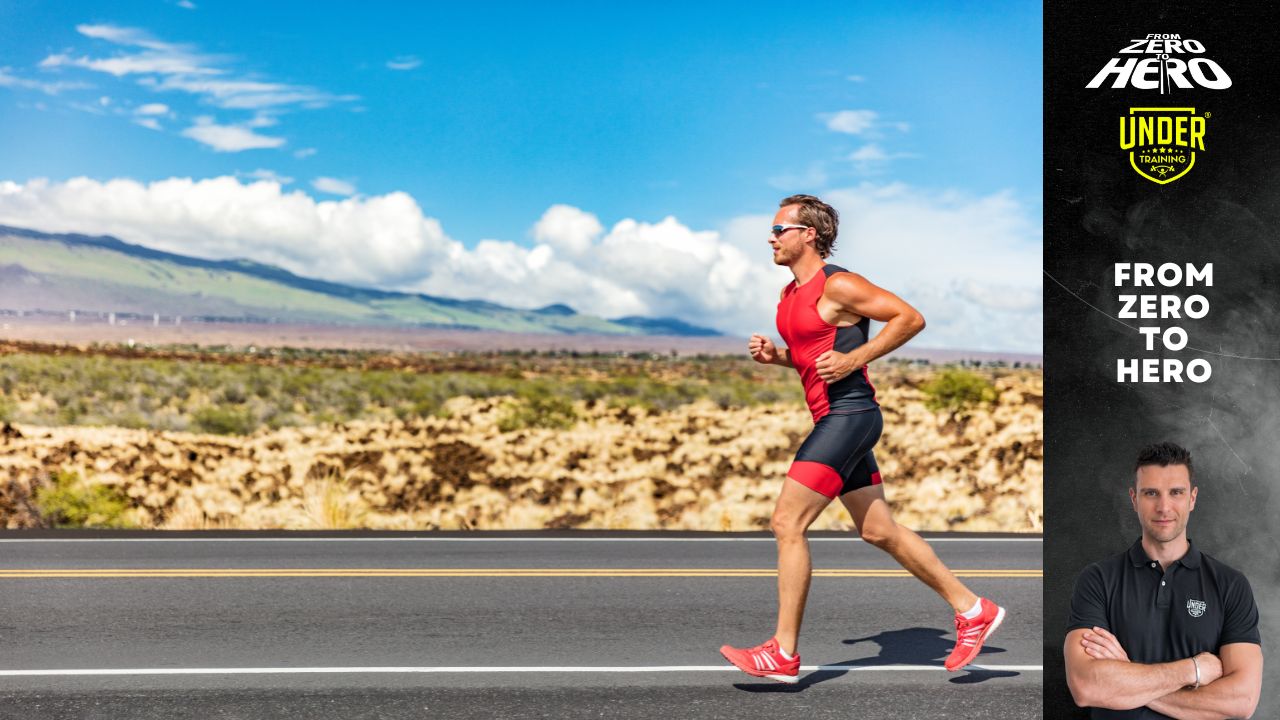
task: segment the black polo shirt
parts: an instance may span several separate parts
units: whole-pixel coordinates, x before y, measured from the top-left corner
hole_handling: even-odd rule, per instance
[[[1222,645],[1244,642],[1262,644],[1258,628],[1258,613],[1248,581],[1242,574],[1201,552],[1192,544],[1183,557],[1162,570],[1160,564],[1147,556],[1139,538],[1127,551],[1088,566],[1078,577],[1071,602],[1071,614],[1067,631],[1098,626],[1114,634],[1132,662],[1151,664],[1187,659],[1205,651],[1217,654]],[[1095,720],[1117,718],[1149,720],[1166,719],[1167,715],[1145,708],[1121,711],[1094,708],[1091,715]]]

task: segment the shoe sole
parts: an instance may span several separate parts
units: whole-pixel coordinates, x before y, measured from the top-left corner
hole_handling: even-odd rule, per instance
[[[955,672],[965,667],[973,661],[980,653],[985,642],[999,627],[1005,617],[1006,612],[1003,607],[997,606],[998,610],[996,616],[987,629],[979,639],[970,655],[960,664],[946,670],[951,672]]]
[[[793,676],[789,675],[773,674],[759,674],[741,666],[736,663],[727,655],[722,650],[721,655],[736,668],[752,677],[758,677],[775,680],[775,681],[787,684],[796,684],[798,681],[798,675]]]

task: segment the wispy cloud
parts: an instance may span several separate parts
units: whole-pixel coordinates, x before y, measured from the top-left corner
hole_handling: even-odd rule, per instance
[[[240,174],[246,177],[256,180],[274,182],[280,185],[286,185],[294,182],[294,178],[287,176],[283,176],[269,169],[257,169],[251,172]]]
[[[869,144],[863,146],[849,155],[848,159],[858,163],[867,163],[885,161],[891,157],[878,145],[874,144]]]
[[[849,75],[845,78],[850,82],[860,83],[865,82],[866,78],[864,76],[855,74],[853,75]]]
[[[421,59],[412,55],[402,55],[387,61],[386,66],[390,69],[400,71],[405,71],[414,69],[422,65]]]
[[[236,79],[224,79],[208,77],[194,77],[184,74],[167,74],[159,80],[144,77],[138,84],[160,91],[179,91],[199,96],[216,106],[227,109],[253,110],[295,105],[310,109],[322,108],[339,101],[351,101],[359,98],[354,95],[338,96],[310,88],[283,83]]]
[[[81,82],[42,82],[13,75],[9,67],[0,67],[0,87],[4,87],[33,90],[49,95],[56,95],[66,90],[83,89],[92,87],[91,85]]]
[[[133,109],[133,123],[152,130],[162,131],[163,127],[160,125],[159,118],[168,116],[171,117],[172,113],[170,109],[167,105],[160,103],[149,103],[137,107]]]
[[[197,5],[189,0],[178,0],[177,5],[185,9],[192,10],[197,9]]]
[[[829,113],[819,113],[817,117],[829,130],[840,133],[854,135],[879,136],[881,128],[890,128],[904,133],[910,130],[910,124],[900,121],[888,121],[882,120],[880,114],[874,110],[862,109],[855,110],[845,110]]]
[[[183,130],[181,134],[209,146],[218,152],[236,152],[253,149],[277,148],[287,143],[284,138],[261,135],[246,127],[237,125],[218,125],[209,116],[196,119],[196,125]]]
[[[167,74],[214,75],[223,72],[213,66],[226,60],[218,56],[200,54],[189,46],[171,43],[156,39],[141,29],[104,25],[81,24],[75,27],[83,36],[121,46],[142,48],[140,52],[124,53],[109,58],[73,57],[66,53],[48,55],[39,65],[43,68],[77,67],[110,74],[117,77],[133,74]]]
[[[282,146],[286,139],[258,134],[252,129],[276,125],[278,112],[323,108],[338,103],[359,100],[358,95],[339,95],[309,86],[243,75],[234,71],[234,57],[204,53],[193,45],[174,43],[155,37],[145,30],[108,24],[80,24],[75,28],[84,37],[116,46],[114,54],[102,56],[67,51],[49,55],[38,64],[45,70],[80,69],[107,74],[117,78],[135,78],[138,85],[157,93],[174,92],[193,96],[204,104],[225,110],[254,111],[253,119],[233,123],[208,119],[184,130],[183,135],[225,152]],[[43,90],[50,93],[73,86],[69,84],[39,84],[14,78],[10,83]],[[10,76],[0,73],[0,86]],[[159,102],[146,106],[167,107]],[[149,128],[159,123],[142,123]]]
[[[840,112],[820,114],[819,119],[824,121],[827,128],[836,132],[855,135],[863,134],[875,126],[879,114],[871,110],[844,110]]]
[[[826,185],[828,181],[828,173],[824,163],[820,162],[814,162],[802,173],[785,173],[771,177],[767,181],[770,186],[790,194],[801,191],[808,191],[812,192]]]
[[[848,155],[847,159],[852,162],[856,171],[864,175],[873,174],[883,171],[892,160],[915,157],[912,153],[888,152],[877,143],[870,143],[860,147]]]
[[[277,125],[279,121],[276,117],[265,113],[259,113],[252,119],[244,124],[246,127],[255,128],[269,127]]]
[[[307,148],[301,148],[293,153],[294,157],[298,159],[304,159],[312,156],[317,153],[317,149],[309,147]]]
[[[312,187],[317,190],[324,193],[345,196],[353,196],[356,192],[356,188],[352,183],[334,178],[326,177],[317,177],[311,183]]]

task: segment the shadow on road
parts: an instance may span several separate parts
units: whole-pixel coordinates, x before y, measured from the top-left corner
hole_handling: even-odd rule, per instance
[[[916,627],[883,632],[877,635],[841,641],[847,646],[867,642],[876,643],[880,648],[879,654],[871,657],[861,657],[840,662],[822,663],[827,668],[801,676],[795,685],[787,685],[774,682],[766,683],[735,683],[734,687],[749,692],[801,692],[810,686],[843,676],[851,669],[892,665],[931,665],[940,666],[953,647],[953,641],[948,638],[949,632],[935,628]],[[1019,672],[987,670],[970,665],[949,681],[954,684],[978,684],[994,678],[1019,676]],[[987,644],[974,663],[979,662],[986,654],[1007,652],[1004,648]]]

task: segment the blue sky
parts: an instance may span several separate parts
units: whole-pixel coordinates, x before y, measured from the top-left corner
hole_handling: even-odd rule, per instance
[[[1023,257],[999,276],[952,277],[952,285],[980,299],[979,286],[1038,296],[1041,195],[1040,3],[817,4],[769,12],[727,3],[359,4],[157,2],[34,4],[0,6],[0,181],[11,185],[0,222],[73,226],[199,255],[243,254],[309,274],[368,284],[462,295],[508,261],[557,280],[526,298],[536,305],[559,287],[619,269],[588,255],[635,242],[674,250],[704,242],[703,272],[763,247],[763,234],[738,239],[749,218],[772,215],[779,197],[798,191],[838,197],[870,217],[896,203],[884,220],[937,210],[941,227],[986,208],[1002,237],[989,251]],[[598,288],[597,309],[678,315],[742,332],[754,316],[730,316],[731,295],[783,276],[754,264],[723,283],[722,299],[691,295],[683,272]],[[110,201],[137,189],[108,183],[133,180],[149,203],[172,178],[190,178],[194,218],[218,204],[225,216],[199,233],[179,232],[117,210],[94,216],[85,193]],[[313,205],[289,222],[324,224],[322,253],[291,239],[225,227],[228,206],[261,218],[272,202],[296,210],[303,195]],[[1037,298],[1031,324],[1016,338],[982,340],[991,349],[1039,350]],[[889,255],[879,276],[924,290],[935,282],[905,273]],[[262,179],[278,183],[279,195],[265,199],[226,182],[245,186]],[[520,305],[520,286],[470,293]],[[356,246],[370,236],[385,237],[368,267]],[[418,263],[450,264],[449,275],[405,270]],[[78,176],[104,185],[88,189],[64,185]],[[347,269],[325,262],[350,257]]]

